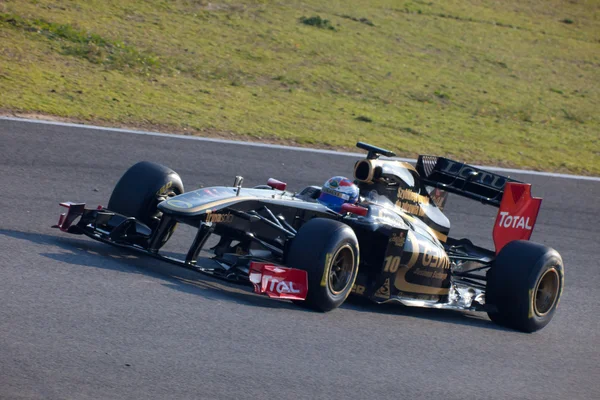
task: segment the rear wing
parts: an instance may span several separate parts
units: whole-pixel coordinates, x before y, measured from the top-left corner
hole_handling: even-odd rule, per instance
[[[529,240],[538,215],[542,199],[531,197],[531,185],[500,175],[493,173],[462,163],[445,158],[425,155],[418,158],[416,169],[420,174],[422,182],[426,185],[465,197],[473,199],[499,208],[493,230],[493,238],[497,254],[508,242],[516,240]]]
[[[434,187],[452,193],[479,201],[483,203],[499,207],[502,199],[504,190],[506,183],[510,182],[523,183],[519,181],[446,158],[426,155],[421,155],[418,159],[416,166],[424,185]]]

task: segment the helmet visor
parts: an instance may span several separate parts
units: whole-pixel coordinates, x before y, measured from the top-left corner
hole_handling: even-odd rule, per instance
[[[340,211],[342,205],[348,200],[326,192],[322,192],[318,199],[318,201],[322,204],[335,211]]]

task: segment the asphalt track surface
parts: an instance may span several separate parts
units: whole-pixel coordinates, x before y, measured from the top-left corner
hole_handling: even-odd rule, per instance
[[[566,290],[554,320],[539,333],[524,334],[497,327],[483,315],[386,305],[378,306],[354,299],[328,314],[305,311],[285,302],[259,297],[244,289],[155,260],[50,228],[58,220],[58,201],[86,201],[89,205],[106,204],[116,180],[131,164],[144,159],[164,163],[179,172],[187,189],[232,183],[235,175],[243,174],[247,186],[264,183],[269,176],[282,179],[293,189],[319,183],[336,174],[352,175],[353,157],[193,141],[0,120],[1,178],[0,257],[0,399],[253,399],[257,398],[334,399],[600,399],[600,297],[599,292],[600,182],[517,174],[513,176],[534,183],[533,194],[544,198],[533,240],[555,248],[562,254],[566,267]],[[468,236],[477,244],[491,246],[492,208],[453,196],[447,207],[454,236]],[[180,229],[166,250],[182,254],[192,239],[192,229]]]

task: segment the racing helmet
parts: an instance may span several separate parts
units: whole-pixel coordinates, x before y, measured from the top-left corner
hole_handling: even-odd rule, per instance
[[[320,195],[317,200],[320,203],[337,212],[341,211],[341,206],[345,203],[350,203],[352,204],[357,202],[359,197],[359,189],[352,181],[345,177],[339,176],[335,176],[326,181],[322,187]]]

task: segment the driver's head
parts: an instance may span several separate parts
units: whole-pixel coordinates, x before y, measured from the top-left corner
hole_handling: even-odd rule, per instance
[[[359,189],[352,181],[347,178],[340,176],[335,176],[326,181],[321,190],[321,194],[317,200],[320,203],[337,212],[341,211],[341,206],[345,203],[357,203],[359,196]]]

